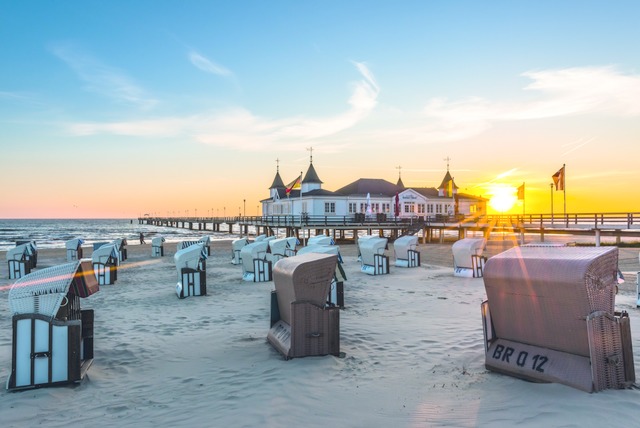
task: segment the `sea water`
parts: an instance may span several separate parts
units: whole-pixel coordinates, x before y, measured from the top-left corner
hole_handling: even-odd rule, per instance
[[[239,234],[229,234],[226,225],[222,225],[223,231],[214,233],[210,230],[194,230],[179,228],[138,224],[138,219],[0,219],[0,251],[5,251],[16,246],[16,241],[35,241],[38,248],[64,248],[66,241],[76,238],[83,239],[86,246],[98,242],[109,242],[119,238],[125,238],[131,244],[139,243],[139,234],[144,233],[146,243],[150,243],[153,236],[164,236],[167,242],[178,242],[182,240],[196,240],[204,236],[208,236],[213,240],[238,238]],[[207,226],[211,229],[211,223]]]

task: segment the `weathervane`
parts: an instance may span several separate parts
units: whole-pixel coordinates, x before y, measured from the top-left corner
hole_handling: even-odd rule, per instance
[[[448,157],[442,160],[445,160],[447,163],[447,171],[449,171],[449,163],[451,159],[451,158],[447,156]]]

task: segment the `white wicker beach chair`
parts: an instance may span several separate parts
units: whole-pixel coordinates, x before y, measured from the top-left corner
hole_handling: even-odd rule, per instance
[[[178,275],[178,281],[175,291],[179,298],[183,298],[191,296],[201,296],[206,295],[206,262],[207,256],[203,241],[195,244],[176,252],[174,259]]]
[[[82,245],[85,241],[81,239],[75,238],[65,242],[66,254],[67,261],[70,262],[82,259],[83,255]]]
[[[93,310],[80,310],[80,299],[96,293],[99,287],[89,260],[82,260],[39,270],[22,277],[14,283],[9,292],[9,307],[12,314],[13,332],[13,357],[11,374],[7,382],[7,388],[11,390],[53,385],[75,382],[81,380],[93,361]]]
[[[93,268],[97,279],[100,285],[114,284],[117,279],[117,267],[119,263],[119,253],[115,244],[111,243],[112,244],[105,244],[93,250],[92,257]]]
[[[453,259],[454,263],[454,276],[461,277],[483,277],[483,268],[487,258],[481,256],[486,245],[486,240],[482,238],[465,238],[455,242],[452,246]]]
[[[239,253],[242,261],[243,273],[243,280],[255,282],[264,282],[272,280],[272,265],[271,261],[267,260],[266,256],[269,244],[269,240],[265,239],[258,242],[254,242],[244,246]]]
[[[237,265],[241,263],[241,251],[243,247],[249,244],[249,240],[246,238],[239,238],[241,239],[236,239],[232,241],[231,260],[231,264]]]
[[[163,245],[165,241],[165,238],[161,236],[157,236],[152,238],[151,243],[152,241],[152,257],[160,257],[164,256],[164,247]]]
[[[418,237],[414,235],[410,235],[408,236],[402,236],[394,240],[395,266],[400,267],[406,267],[411,268],[420,266],[420,254],[417,250],[418,241]]]
[[[32,264],[29,259],[30,247],[28,244],[21,244],[7,250],[6,255],[8,266],[9,279],[18,279],[30,273]]]
[[[370,275],[380,275],[389,273],[389,257],[384,254],[387,244],[387,238],[373,237],[368,237],[364,239],[360,238],[358,241],[358,245],[361,253],[361,271]]]

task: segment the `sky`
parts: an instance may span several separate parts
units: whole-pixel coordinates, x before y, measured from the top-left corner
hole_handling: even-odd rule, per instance
[[[505,192],[512,195],[524,183],[526,196],[508,212],[545,213],[579,213],[640,211],[640,24],[640,2],[634,0],[408,1],[242,1],[151,0],[71,1],[4,0],[0,5],[0,218],[133,218],[143,215],[260,215],[260,200],[267,198],[277,167],[285,183],[306,172],[311,158],[325,190],[336,190],[360,178],[381,178],[395,183],[400,173],[406,187],[438,187],[448,166],[460,192],[489,198]],[[554,190],[552,176],[565,164],[565,192]]]

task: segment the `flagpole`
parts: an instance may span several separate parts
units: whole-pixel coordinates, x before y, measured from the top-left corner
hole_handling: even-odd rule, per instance
[[[566,221],[566,166],[567,165],[563,164],[563,188],[564,200],[564,204],[563,213],[565,217],[565,223]]]
[[[303,217],[302,208],[302,179],[303,173],[301,170],[300,177],[300,205],[301,203],[300,212],[300,226],[302,229],[302,215]]]
[[[525,209],[525,205],[526,201],[525,194],[525,185],[524,181],[522,185],[523,187],[523,221],[524,223]]]

